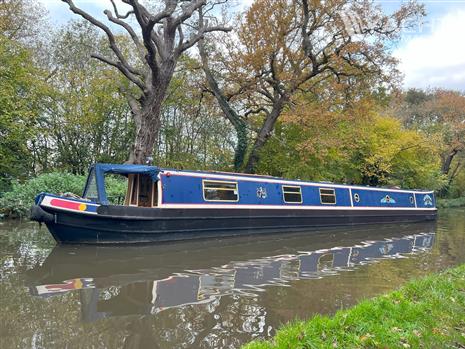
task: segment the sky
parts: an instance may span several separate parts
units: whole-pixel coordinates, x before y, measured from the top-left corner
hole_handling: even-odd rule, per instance
[[[400,60],[399,67],[404,76],[404,88],[445,88],[465,91],[465,0],[436,0],[432,1],[421,1],[426,6],[427,16],[414,29],[403,33],[402,39],[393,48],[393,55]],[[39,0],[44,4],[54,25],[60,25],[65,23],[70,19],[78,17],[71,13],[66,4],[59,0]],[[97,16],[103,16],[103,10],[111,7],[110,0],[74,0],[76,5]],[[388,12],[392,11],[399,7],[402,1],[397,0],[376,1]],[[244,8],[251,4],[254,0],[236,0],[240,7]]]

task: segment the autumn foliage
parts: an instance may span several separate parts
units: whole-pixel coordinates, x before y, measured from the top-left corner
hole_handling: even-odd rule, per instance
[[[465,96],[463,92],[433,89],[401,91],[402,78],[390,49],[403,32],[424,15],[424,7],[415,2],[405,2],[389,15],[372,0],[254,0],[250,7],[238,11],[222,0],[163,1],[159,7],[147,7],[133,1],[124,14],[115,0],[99,18],[87,18],[85,4],[82,10],[70,0],[65,1],[73,12],[84,18],[43,33],[48,21],[39,4],[30,0],[0,1],[0,105],[0,192],[5,191],[15,182],[56,170],[83,174],[92,162],[141,162],[153,153],[155,165],[180,168],[242,171],[313,180],[437,189],[441,195],[465,196]],[[132,30],[138,26],[146,31]]]

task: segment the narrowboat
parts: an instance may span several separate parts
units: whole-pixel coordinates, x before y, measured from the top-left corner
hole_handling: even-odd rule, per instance
[[[91,244],[116,243],[141,243],[236,235],[307,230],[314,227],[367,224],[402,223],[436,220],[435,194],[431,191],[407,190],[290,180],[275,177],[223,172],[209,172],[165,169],[154,166],[105,164],[99,163],[91,166],[82,197],[41,193],[35,198],[35,204],[31,209],[31,219],[45,224],[58,243],[87,243]],[[125,180],[126,190],[124,197],[117,201],[107,195],[106,177],[120,175]]]

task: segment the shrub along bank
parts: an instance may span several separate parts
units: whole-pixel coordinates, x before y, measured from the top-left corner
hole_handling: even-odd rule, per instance
[[[350,309],[337,312],[334,316],[316,316],[310,320],[291,323],[280,329],[272,341],[256,341],[244,346],[243,349],[261,349],[290,348],[294,349],[329,348],[465,348],[465,264],[453,269],[418,280],[412,281],[397,291],[362,302]]]
[[[439,199],[437,202],[437,207],[442,208],[448,208],[461,207],[465,207],[465,197],[459,197],[461,198],[447,199]]]
[[[74,194],[81,195],[86,181],[86,176],[69,174],[69,173],[55,172],[41,175],[35,178],[30,179],[23,183],[13,183],[12,190],[4,194],[0,199],[0,217],[16,218],[28,216],[31,205],[33,205],[35,196],[41,192],[47,192],[56,194],[69,192]],[[124,195],[126,182],[112,177],[106,177],[106,185],[107,195],[111,197],[120,195]]]

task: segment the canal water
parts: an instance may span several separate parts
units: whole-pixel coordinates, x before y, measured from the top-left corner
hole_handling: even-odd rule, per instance
[[[300,233],[171,243],[147,246],[101,247],[95,246],[56,246],[46,229],[30,222],[0,221],[0,348],[236,348],[253,339],[270,338],[281,325],[293,319],[306,319],[315,314],[330,314],[355,304],[362,299],[387,292],[412,279],[465,262],[465,209],[442,210],[436,224],[384,225],[330,229]]]

